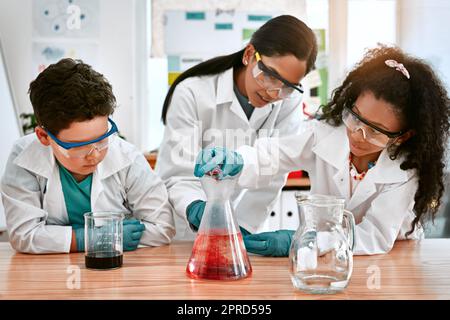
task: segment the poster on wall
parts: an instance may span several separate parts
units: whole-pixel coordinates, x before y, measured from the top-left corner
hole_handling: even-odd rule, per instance
[[[33,33],[32,56],[32,76],[33,78],[51,64],[57,62],[63,58],[67,58],[80,59],[96,68],[98,65],[98,44],[100,29],[100,23],[99,19],[100,5],[99,0],[33,0]]]
[[[99,35],[99,0],[33,0],[33,37],[36,38],[40,37],[47,38],[51,37],[60,38],[72,37],[73,38],[97,38]]]
[[[35,77],[47,67],[51,64],[57,62],[63,58],[81,59],[84,62],[94,66],[98,65],[98,45],[95,43],[84,43],[72,42],[68,43],[48,42],[33,42],[32,55],[32,64],[34,67],[33,79]]]

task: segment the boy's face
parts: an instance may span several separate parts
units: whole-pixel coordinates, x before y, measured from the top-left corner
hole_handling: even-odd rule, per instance
[[[93,148],[89,154],[83,157],[68,157],[61,148],[47,133],[42,127],[36,127],[36,133],[41,143],[52,148],[55,158],[69,171],[78,176],[86,176],[94,172],[97,166],[104,158],[107,152],[107,148],[100,151],[95,148]],[[108,116],[98,116],[93,119],[79,122],[74,122],[66,129],[61,130],[56,136],[56,138],[64,142],[83,142],[93,140],[105,134],[108,130]]]

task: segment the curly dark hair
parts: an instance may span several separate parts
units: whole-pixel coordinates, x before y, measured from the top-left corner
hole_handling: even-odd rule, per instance
[[[398,48],[379,45],[378,47],[367,51],[363,58],[347,76],[342,85],[333,90],[331,101],[326,105],[322,107],[323,113],[321,119],[334,126],[342,125],[342,114],[343,108],[352,106],[360,94],[366,91],[372,92],[377,99],[381,99],[395,106],[395,111],[406,124],[407,128],[414,133],[412,137],[399,146],[392,145],[388,150],[390,158],[394,160],[401,155],[404,159],[400,166],[401,170],[415,169],[418,179],[418,188],[415,194],[414,212],[416,216],[412,223],[411,229],[405,236],[412,234],[417,226],[423,226],[425,221],[430,218],[433,220],[439,208],[444,189],[443,174],[445,155],[449,126],[449,99],[445,87],[428,64],[421,60],[407,55]],[[387,67],[385,63],[386,59],[393,59],[403,64],[410,74],[410,80],[394,68]]]
[[[56,63],[49,66],[43,71],[38,76],[35,80],[30,83],[29,91],[28,91],[38,125],[43,126],[53,134],[57,135],[60,131],[69,127],[71,123],[86,120],[90,120],[98,116],[108,116],[112,114],[116,105],[116,100],[112,91],[112,87],[105,77],[101,74],[92,69],[90,65],[84,63],[80,60],[74,60],[69,58],[65,58]]]

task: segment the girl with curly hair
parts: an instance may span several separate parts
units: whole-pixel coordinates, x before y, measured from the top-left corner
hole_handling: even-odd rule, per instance
[[[290,171],[301,168],[308,172],[311,180],[311,193],[333,195],[346,198],[346,208],[354,213],[356,222],[354,254],[377,254],[389,252],[397,239],[417,239],[423,237],[423,223],[436,215],[444,189],[443,180],[443,171],[445,164],[445,149],[449,127],[449,100],[446,90],[430,66],[423,61],[408,55],[394,47],[380,46],[366,52],[364,57],[347,76],[341,86],[334,90],[331,101],[323,107],[319,119],[309,121],[303,132],[288,137],[261,139],[252,147],[244,146],[235,151],[217,152],[222,155],[218,158],[214,148],[201,151],[194,174],[200,177],[218,165],[222,170],[220,178],[241,172],[239,182],[241,186],[258,187],[270,183],[273,173]],[[288,254],[293,230],[279,230],[274,232],[247,235],[243,238],[247,247],[257,248],[254,252],[264,255],[283,256]]]

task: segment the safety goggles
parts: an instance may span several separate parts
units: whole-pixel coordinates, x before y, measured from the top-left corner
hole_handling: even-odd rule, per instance
[[[65,142],[60,140],[54,135],[47,130],[46,131],[49,136],[55,141],[61,153],[68,158],[83,158],[91,154],[94,150],[101,151],[105,149],[110,145],[116,140],[118,134],[118,130],[117,126],[112,119],[108,118],[110,126],[108,132],[101,136],[95,139],[89,141],[81,142]]]
[[[292,98],[304,92],[303,88],[301,84],[293,84],[288,81],[282,77],[276,72],[272,70],[263,63],[260,56],[258,52],[255,52],[255,55],[257,63],[255,65],[252,72],[255,79],[258,84],[265,89],[268,95],[273,99],[281,99]]]
[[[393,143],[397,138],[401,136],[405,133],[404,131],[394,132],[390,132],[376,126],[371,123],[360,116],[356,113],[350,108],[344,107],[342,114],[342,119],[346,127],[353,132],[359,131],[360,129],[362,133],[365,140],[374,145],[384,148]]]

